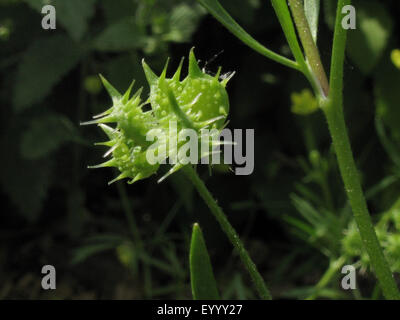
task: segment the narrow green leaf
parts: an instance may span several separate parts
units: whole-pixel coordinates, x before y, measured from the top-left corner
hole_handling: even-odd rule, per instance
[[[116,245],[112,243],[100,243],[98,244],[93,244],[87,245],[80,247],[75,250],[74,251],[72,255],[71,262],[70,260],[71,265],[76,265],[99,253],[109,250],[113,249],[117,246]]]
[[[297,63],[270,50],[266,48],[247,33],[229,14],[220,4],[217,0],[196,0],[203,6],[221,23],[231,32],[245,44],[257,52],[275,61],[284,65],[298,70],[299,68]]]
[[[24,129],[24,122],[20,119],[24,117],[9,117],[3,124],[3,131],[0,137],[0,148],[2,152],[0,159],[0,188],[3,193],[7,195],[17,210],[12,210],[13,213],[18,214],[30,222],[36,221],[42,211],[44,201],[47,196],[49,188],[54,181],[53,171],[55,158],[51,157],[29,161],[25,159],[20,155],[19,144],[21,134]],[[6,213],[7,207],[1,211]]]
[[[302,65],[302,68],[305,68],[305,62],[303,54],[300,46],[297,37],[295,29],[289,9],[286,1],[278,0],[271,0],[272,5],[275,11],[291,50],[297,62]]]
[[[84,143],[84,140],[80,136],[76,127],[68,118],[61,114],[49,113],[33,118],[27,130],[22,133],[20,148],[21,155],[26,159],[33,160],[45,157],[60,147],[63,143],[71,141],[72,142],[77,142]]]
[[[304,8],[305,12],[310,28],[315,44],[317,42],[318,26],[319,19],[320,5],[320,0],[304,0]]]
[[[116,52],[129,50],[143,47],[146,43],[145,35],[135,22],[135,20],[130,17],[119,20],[119,21],[113,24],[107,26],[94,40],[93,45],[96,50],[103,51],[109,51]]]
[[[353,63],[361,70],[364,75],[368,75],[372,73],[377,66],[384,52],[387,47],[394,28],[394,21],[390,13],[383,2],[374,0],[364,1],[354,1],[353,5],[357,8],[357,28],[349,33],[347,52]]]
[[[193,227],[190,251],[190,269],[191,277],[192,295],[195,300],[218,300],[220,299],[210,260],[202,232],[197,222]]]

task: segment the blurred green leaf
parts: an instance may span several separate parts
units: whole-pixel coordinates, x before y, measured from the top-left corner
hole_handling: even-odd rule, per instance
[[[374,0],[364,1],[357,0],[353,4],[357,9],[357,29],[349,31],[348,44],[348,49],[347,51],[354,64],[356,64],[365,75],[369,75],[375,67],[387,46],[393,27],[393,21],[392,17],[382,2]]]
[[[379,116],[390,129],[393,138],[398,143],[400,143],[400,107],[399,109],[400,93],[399,87],[400,81],[400,71],[391,63],[389,55],[385,57],[385,61],[380,66],[380,72],[377,74],[376,79],[375,95],[376,99],[376,110],[377,116]]]
[[[191,282],[193,299],[198,300],[218,300],[220,299],[209,256],[201,230],[197,222],[193,227],[190,251],[190,262]]]
[[[73,39],[77,41],[81,39],[85,33],[88,25],[88,21],[94,13],[94,5],[97,0],[67,0],[69,1],[61,0],[23,0],[27,3],[33,8],[37,10],[40,14],[44,5],[49,4],[54,6],[56,10],[56,18],[62,25],[66,29],[68,33]]]
[[[400,69],[400,49],[396,49],[391,52],[391,59],[394,65],[399,69]]]
[[[319,17],[320,5],[320,0],[305,0],[304,3],[304,8],[305,12],[311,31],[314,41],[315,42],[317,42],[318,26]]]
[[[34,104],[39,102],[49,94],[54,86],[79,62],[82,52],[70,38],[62,34],[46,37],[33,42],[27,49],[19,63],[16,78],[13,95],[13,101],[14,107],[17,111],[21,111]]]
[[[192,35],[196,29],[202,13],[204,12],[202,8],[195,6],[191,6],[187,4],[181,4],[175,7],[174,7],[170,15],[169,22],[170,29],[168,33],[163,36],[164,40],[178,42],[185,42],[189,41]]]
[[[378,113],[375,119],[375,125],[378,136],[382,145],[392,161],[400,168],[400,151],[397,144],[391,139],[389,134],[386,132],[388,131],[381,116]]]
[[[116,248],[125,241],[125,238],[119,235],[111,234],[104,234],[100,235],[89,237],[84,241],[87,243],[73,250],[71,259],[70,264],[75,265],[85,261],[85,260],[94,255],[102,252]]]
[[[35,221],[43,207],[43,202],[46,198],[48,189],[52,182],[51,176],[52,172],[52,168],[51,161],[38,161],[30,162],[19,159],[14,159],[10,158],[5,160],[7,164],[1,168],[0,179],[2,188],[8,195],[21,214],[29,221]]]
[[[105,30],[94,40],[94,48],[101,51],[123,51],[133,49],[140,48],[144,46],[146,42],[145,33],[144,35],[139,27],[136,24],[133,18],[127,17],[111,25],[107,26]]]
[[[0,41],[7,41],[9,38],[12,31],[12,26],[13,28],[12,21],[13,20],[7,19],[6,20],[0,21]]]
[[[83,246],[74,250],[72,258],[70,262],[73,265],[75,265],[83,262],[90,257],[96,254],[112,249],[116,247],[116,245],[112,243],[101,243],[99,244],[92,244]]]
[[[378,135],[382,144],[392,160],[400,167],[400,150],[399,146],[400,142],[400,129],[399,125],[400,121],[400,107],[399,109],[400,93],[399,87],[400,79],[400,71],[391,63],[389,55],[387,56],[379,67],[380,71],[376,77],[375,87],[376,119],[375,123]]]
[[[21,155],[27,159],[37,159],[46,156],[50,153],[58,148],[63,143],[69,141],[82,141],[78,133],[77,129],[69,119],[63,115],[51,114],[51,113],[33,119],[28,129],[23,133],[20,147]]]
[[[135,88],[145,87],[147,83],[140,61],[139,55],[135,52],[127,54],[121,54],[112,59],[110,59],[104,64],[102,72],[107,79],[114,85],[117,90],[126,90],[131,83],[134,78],[135,82]],[[102,109],[99,109],[98,112],[100,113]]]
[[[46,198],[48,189],[52,182],[53,159],[49,158],[41,160],[29,161],[20,157],[19,148],[19,140],[21,127],[17,124],[13,124],[6,132],[0,141],[0,146],[1,150],[6,150],[0,159],[0,183],[3,190],[9,197],[18,210],[21,215],[29,221],[35,221],[42,208],[44,199]]]
[[[115,5],[115,1],[99,1],[99,5],[101,5],[102,11],[106,19],[107,25],[111,25],[124,18],[128,17],[137,16],[138,14],[138,6],[145,5],[142,1],[122,0],[118,0],[118,5]]]

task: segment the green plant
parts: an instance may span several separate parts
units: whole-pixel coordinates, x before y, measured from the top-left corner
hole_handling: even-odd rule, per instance
[[[319,105],[327,121],[342,178],[358,229],[361,241],[368,254],[370,264],[375,272],[384,295],[389,299],[399,299],[400,295],[388,263],[380,245],[369,213],[352,152],[343,113],[343,69],[347,36],[347,32],[342,26],[342,8],[352,2],[348,0],[339,0],[337,6],[329,81],[324,68],[317,46],[319,0],[289,0],[290,10],[285,0],[271,0],[274,8],[295,60],[291,60],[266,48],[249,35],[224,9],[217,0],[198,0],[202,5],[229,30],[244,43],[261,54],[287,67],[300,71],[310,83]],[[157,122],[156,126],[164,126],[163,117],[173,115],[182,126],[197,129],[212,124],[221,130],[228,109],[208,109],[210,87],[194,86],[195,92],[180,105],[178,101],[179,92],[172,86],[174,79],[166,80],[166,67],[159,79],[145,67],[146,74],[151,87],[150,100]],[[191,166],[184,166],[185,172],[216,218],[232,243],[236,247],[243,262],[251,275],[261,298],[271,298],[268,289],[238,237],[222,210],[217,204],[201,180]],[[93,122],[118,121],[117,132],[102,126],[113,141],[106,144],[114,147],[111,151],[115,158],[123,157],[123,164],[114,161],[100,166],[117,166],[123,174],[118,178],[133,177],[132,182],[146,177],[155,172],[157,168],[149,167],[138,157],[143,167],[126,157],[129,150],[134,150],[134,144],[120,150],[122,144],[118,139],[121,133],[124,142],[130,129],[137,128],[131,123],[124,129],[121,123],[129,117],[125,116],[119,119],[112,116],[112,111],[108,111],[104,118]],[[185,106],[196,103],[202,115],[194,120],[200,121],[200,127],[196,125]],[[129,91],[124,97],[119,94],[105,82],[112,97],[123,104],[130,103],[128,99]],[[342,264],[342,260],[332,262],[327,274],[327,278]],[[203,76],[199,68],[193,73],[189,66],[189,77]],[[205,95],[205,100],[201,103],[196,99],[200,93]],[[140,138],[136,136],[127,137],[136,141],[143,139],[143,131]],[[188,66],[196,62],[193,57]],[[177,166],[172,169],[171,173],[181,167]],[[140,101],[134,107],[141,108]],[[324,277],[320,283],[327,282]],[[163,96],[158,96],[158,92],[162,92]],[[144,131],[151,130],[147,126]],[[135,99],[139,96],[134,94]],[[154,123],[149,120],[148,124]]]
[[[330,75],[329,83],[316,44],[317,26],[315,19],[319,11],[319,0],[305,1],[309,6],[304,6],[303,0],[288,0],[293,17],[294,25],[291,17],[288,6],[286,1],[276,0],[271,1],[296,61],[291,61],[268,50],[252,38],[235,22],[216,0],[199,0],[214,16],[242,41],[254,49],[277,62],[301,71],[309,81],[319,102],[320,107],[326,117],[337,157],[346,192],[349,199],[362,241],[369,255],[371,263],[386,298],[391,299],[399,299],[400,295],[390,269],[376,235],[374,228],[366,203],[361,186],[358,173],[351,149],[343,112],[343,67],[347,35],[347,30],[342,27],[342,7],[351,4],[351,0],[338,0],[332,52]],[[298,34],[304,50],[304,56],[297,39],[294,24],[297,28]]]
[[[220,71],[213,77],[201,71],[198,65],[192,49],[189,56],[188,76],[181,81],[180,78],[183,60],[172,78],[166,78],[168,62],[159,78],[143,60],[143,66],[150,89],[149,99],[143,103],[140,96],[142,89],[138,90],[131,98],[130,95],[133,83],[123,96],[106,80],[102,76],[101,78],[113,102],[113,106],[90,121],[82,124],[99,124],[110,140],[101,144],[110,147],[105,156],[112,155],[112,159],[91,168],[108,167],[115,167],[122,173],[109,183],[126,178],[131,178],[130,183],[149,177],[157,171],[160,163],[171,157],[177,158],[180,154],[181,147],[186,143],[178,135],[182,128],[189,128],[195,130],[200,138],[203,134],[202,130],[210,127],[217,130],[214,135],[217,135],[222,128],[229,111],[229,102],[225,87],[230,78],[229,77],[219,81]],[[154,164],[150,164],[146,157],[149,147],[153,149],[158,161]],[[161,181],[169,175],[183,167],[182,163],[176,163],[170,171],[159,180]],[[158,137],[156,145],[147,140],[147,135],[153,131]],[[149,111],[143,111],[143,107],[150,102],[152,109]],[[200,154],[200,158],[208,156],[211,151],[207,150]],[[170,127],[171,121],[176,122],[176,133]],[[117,123],[116,129],[109,127],[104,123]],[[173,140],[178,140],[177,146],[170,147]],[[211,138],[210,147],[215,142]]]
[[[184,80],[180,81],[182,61],[174,75],[171,79],[166,78],[168,62],[159,78],[143,61],[143,65],[150,88],[150,97],[145,103],[141,103],[140,97],[141,89],[130,98],[131,86],[123,96],[102,77],[103,83],[112,98],[113,104],[111,108],[84,124],[98,124],[111,140],[100,144],[110,147],[105,156],[112,155],[112,159],[104,163],[90,168],[115,167],[122,173],[111,182],[126,178],[131,178],[130,184],[149,176],[157,171],[160,163],[169,158],[178,156],[184,141],[178,144],[166,153],[159,151],[168,149],[171,140],[176,140],[178,129],[185,128],[196,130],[200,139],[203,135],[202,130],[210,126],[217,131],[209,139],[209,150],[203,151],[202,147],[199,158],[211,155],[210,147],[217,143],[213,137],[218,137],[228,113],[229,103],[225,87],[230,78],[225,78],[219,82],[220,68],[216,76],[212,77],[206,74],[199,68],[192,49],[189,56],[188,76]],[[270,294],[262,278],[248,254],[234,229],[191,165],[176,163],[161,180],[178,170],[182,168],[210,209],[233,245],[237,250],[244,264],[247,268],[261,297],[269,300]],[[165,133],[157,140],[155,149],[162,155],[156,165],[151,165],[146,157],[148,150],[152,147],[146,138],[151,130],[158,130]],[[153,110],[144,112],[142,108],[149,102]],[[177,126],[173,132],[170,126],[170,121],[177,121]],[[116,128],[107,127],[104,123],[117,122]]]
[[[0,72],[5,85],[1,86],[1,98],[7,106],[3,111],[2,117],[11,119],[3,132],[9,136],[0,141],[2,148],[9,148],[8,143],[14,145],[16,150],[7,154],[0,175],[0,187],[16,209],[16,214],[29,223],[33,223],[42,218],[52,189],[63,189],[66,199],[81,195],[82,205],[79,210],[84,211],[84,193],[70,191],[78,189],[77,183],[86,173],[79,164],[85,153],[85,146],[90,145],[90,139],[86,140],[78,125],[89,111],[96,114],[103,98],[99,91],[101,83],[97,76],[100,69],[117,86],[125,87],[134,76],[137,86],[145,85],[145,76],[139,71],[140,61],[137,56],[144,53],[155,60],[164,58],[174,44],[189,42],[205,11],[200,5],[183,0],[164,1],[132,0],[119,0],[117,4],[96,0],[81,1],[77,0],[66,1],[50,0],[46,2],[57,8],[57,32],[40,33],[43,1],[39,0],[5,0],[0,2],[0,53],[1,57]],[[62,173],[57,168],[57,156],[67,150],[66,160],[74,164]],[[65,90],[63,95],[56,89],[65,85],[69,80],[74,78],[74,89]],[[74,179],[56,179],[64,174]],[[21,169],[25,172],[25,178],[17,176]],[[61,98],[55,105],[51,100],[55,97]],[[13,75],[11,80],[6,80],[6,74]],[[75,110],[66,106],[75,105]],[[10,175],[15,177],[10,184]],[[76,94],[66,94],[71,90]],[[22,194],[25,201],[20,201]]]

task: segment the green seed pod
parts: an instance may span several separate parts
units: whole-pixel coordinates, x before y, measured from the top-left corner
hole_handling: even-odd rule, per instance
[[[129,97],[133,84],[131,85],[123,96],[104,78],[100,76],[103,83],[113,101],[113,106],[100,115],[95,116],[95,120],[83,123],[88,124],[97,123],[106,134],[110,140],[99,144],[110,147],[104,156],[112,155],[112,159],[106,162],[90,168],[111,167],[116,167],[121,172],[119,176],[110,182],[110,184],[118,180],[126,178],[130,178],[130,183],[146,178],[156,172],[159,166],[158,164],[154,165],[149,164],[146,160],[146,150],[150,143],[146,141],[146,134],[156,123],[152,113],[143,111],[140,96],[142,89],[139,89],[130,99]],[[109,127],[104,123],[116,123],[116,128]]]
[[[185,127],[199,129],[212,123],[212,128],[221,128],[229,112],[229,100],[225,87],[230,78],[226,78],[220,82],[219,79],[221,69],[219,69],[217,74],[213,77],[201,71],[198,65],[192,48],[189,55],[189,62],[188,75],[184,80],[180,81],[180,76],[183,62],[182,58],[180,65],[172,78],[166,78],[168,61],[160,77],[157,77],[147,64],[143,60],[143,67],[150,86],[150,102],[156,117],[160,122],[167,122],[176,118],[177,122],[181,124]]]
[[[112,167],[116,167],[121,172],[119,176],[109,182],[109,184],[125,178],[131,178],[130,183],[146,178],[154,173],[158,170],[159,164],[151,165],[146,160],[146,153],[144,148],[140,144],[136,144],[132,139],[128,138],[120,131],[104,124],[99,124],[100,128],[106,133],[110,140],[106,142],[98,143],[98,145],[104,145],[110,147],[109,151],[106,152],[105,157],[112,154],[112,159],[99,165],[90,167],[91,168]]]
[[[149,99],[143,103],[140,97],[142,89],[138,90],[131,98],[130,95],[133,83],[122,96],[107,80],[100,76],[103,83],[112,99],[113,106],[90,121],[82,124],[99,124],[110,140],[99,144],[110,147],[105,156],[112,156],[111,160],[93,167],[116,167],[121,172],[119,176],[111,182],[130,177],[129,183],[146,178],[158,171],[159,163],[151,164],[147,161],[146,153],[150,147],[154,148],[154,143],[147,141],[145,136],[153,129],[161,130],[166,138],[155,142],[156,146],[166,150],[171,138],[169,125],[171,121],[175,121],[178,130],[185,128],[195,129],[200,139],[203,129],[217,129],[218,133],[223,127],[229,111],[229,101],[225,87],[230,77],[219,81],[220,71],[213,77],[200,70],[192,49],[189,56],[188,76],[180,82],[180,76],[183,63],[183,58],[172,78],[166,78],[168,61],[161,75],[158,77],[143,60],[143,67],[150,86]],[[176,163],[160,181],[181,168],[182,164]],[[217,145],[216,139],[218,135],[214,134],[211,138],[210,146]],[[141,108],[149,102],[152,110],[146,112]],[[117,123],[114,129],[105,123]],[[177,146],[178,150],[185,142],[181,142]],[[200,158],[209,154],[200,154]]]

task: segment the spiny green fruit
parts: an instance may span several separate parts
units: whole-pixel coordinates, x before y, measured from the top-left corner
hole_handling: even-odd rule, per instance
[[[113,106],[90,121],[82,124],[98,124],[110,140],[98,144],[110,147],[105,156],[112,156],[111,160],[91,168],[108,167],[115,167],[120,171],[120,175],[111,182],[126,178],[130,179],[129,183],[146,178],[157,172],[160,164],[150,164],[146,158],[146,153],[153,142],[146,141],[146,136],[152,129],[160,129],[166,137],[170,137],[169,132],[170,121],[176,121],[177,129],[188,128],[196,130],[200,138],[202,129],[215,129],[219,132],[223,127],[229,111],[229,101],[225,87],[232,75],[219,81],[221,68],[214,77],[202,71],[198,65],[192,49],[189,55],[189,64],[187,77],[181,81],[180,77],[183,63],[183,58],[172,78],[166,78],[168,60],[159,78],[146,63],[142,62],[146,77],[150,87],[149,98],[143,103],[141,98],[142,87],[131,97],[130,96],[134,82],[122,96],[104,77],[100,76],[103,83],[112,99]],[[177,162],[160,181],[180,168],[184,165]],[[168,138],[155,142],[165,150],[169,144]],[[143,106],[149,103],[152,110],[143,111]],[[115,129],[105,123],[116,123]],[[216,134],[211,139],[210,145],[215,145],[214,141]],[[178,150],[184,142],[177,145]],[[200,158],[209,154],[200,154]]]
[[[166,74],[168,65],[168,60],[160,77],[157,77],[147,64],[143,60],[143,67],[150,86],[150,102],[155,115],[160,122],[170,121],[175,117],[181,125],[192,128],[199,129],[213,122],[212,128],[221,128],[229,111],[229,100],[225,87],[230,78],[226,78],[220,82],[219,79],[221,69],[218,70],[217,74],[213,77],[203,72],[198,65],[192,48],[189,55],[188,76],[180,82],[180,76],[183,63],[182,58],[180,65],[172,78],[166,78]]]
[[[100,128],[106,133],[110,140],[106,142],[96,143],[99,145],[104,145],[110,147],[109,151],[106,152],[105,157],[112,154],[112,158],[108,161],[99,165],[89,167],[91,168],[112,167],[116,167],[122,173],[110,182],[109,184],[125,178],[131,178],[130,183],[146,178],[153,174],[157,171],[159,164],[151,165],[146,160],[146,155],[144,147],[140,143],[136,143],[133,139],[128,138],[124,135],[122,130],[115,129],[104,124],[99,124]]]
[[[131,178],[130,183],[146,178],[156,172],[159,166],[149,164],[146,160],[146,150],[150,143],[146,139],[147,132],[153,128],[156,123],[152,112],[144,112],[142,108],[144,104],[141,101],[140,94],[142,90],[141,88],[129,99],[130,93],[134,83],[133,82],[124,95],[120,94],[104,77],[100,76],[103,83],[113,101],[113,106],[101,114],[96,116],[94,120],[83,123],[87,124],[97,123],[106,134],[110,140],[98,144],[110,147],[104,156],[112,155],[112,159],[106,162],[90,168],[111,167],[116,167],[121,172],[119,176],[110,182],[110,184],[118,180],[126,178]],[[109,127],[104,123],[117,123],[116,128]]]

